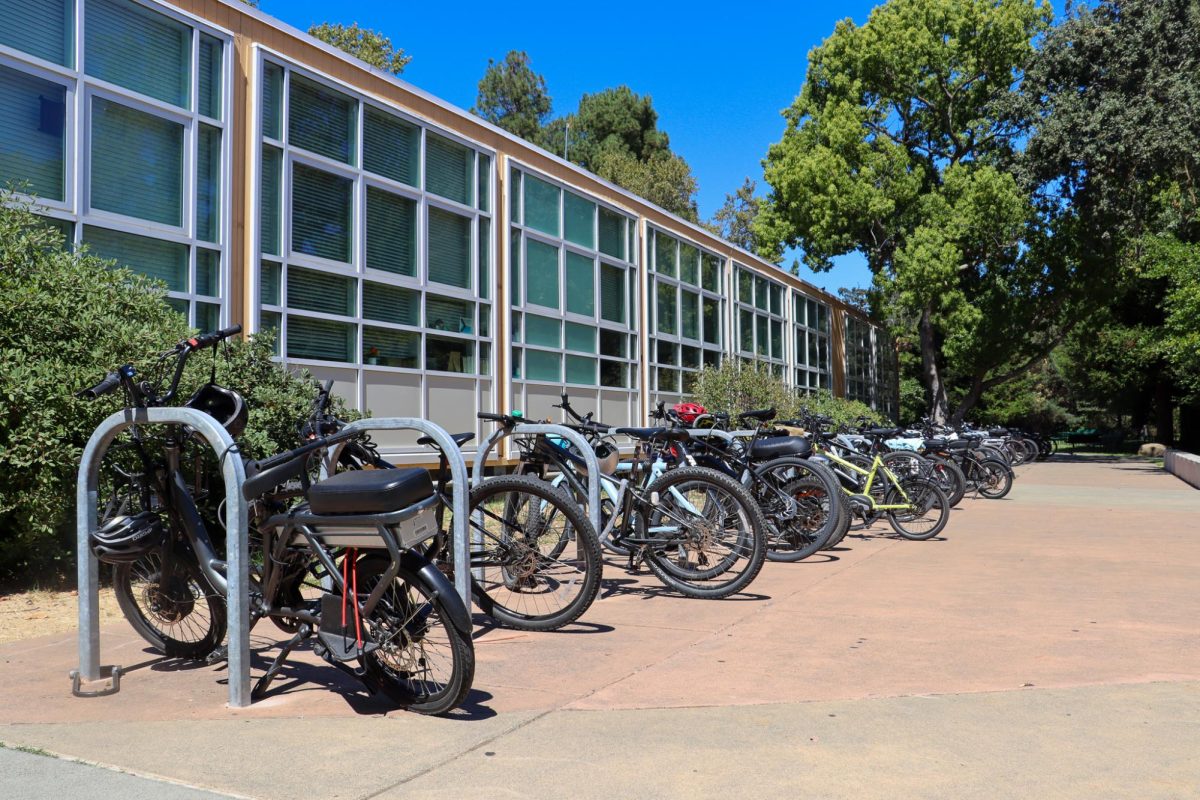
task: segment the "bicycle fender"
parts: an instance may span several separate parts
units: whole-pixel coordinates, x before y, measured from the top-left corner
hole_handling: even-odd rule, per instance
[[[401,565],[415,574],[428,589],[437,593],[445,605],[451,621],[455,628],[468,637],[472,634],[472,623],[469,611],[448,577],[423,555],[410,549],[401,554]]]

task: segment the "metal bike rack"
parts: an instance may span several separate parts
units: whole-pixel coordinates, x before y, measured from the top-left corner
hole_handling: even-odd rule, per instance
[[[577,447],[587,467],[588,503],[589,518],[597,535],[601,532],[600,476],[601,472],[598,461],[592,448],[586,439],[580,433],[564,426],[544,423],[522,423],[512,427],[498,426],[495,432],[485,439],[478,450],[472,475],[472,488],[481,484],[488,455],[498,442],[508,436],[525,435],[544,435],[557,436],[570,442]]]
[[[452,496],[452,551],[456,568],[454,572],[455,587],[469,610],[471,606],[470,570],[456,567],[470,564],[468,529],[469,491],[468,470],[460,448],[445,429],[423,418],[366,418],[350,423],[341,432],[360,430],[414,430],[429,436],[440,446],[447,459],[453,483]],[[322,475],[331,474],[341,447],[330,448],[326,454],[322,467]]]
[[[91,693],[95,695],[111,694],[118,690],[121,668],[116,666],[102,668],[99,662],[98,561],[89,548],[89,535],[97,523],[99,471],[103,457],[118,434],[134,425],[167,424],[188,425],[203,437],[216,453],[221,464],[226,492],[227,572],[229,703],[230,707],[245,707],[251,703],[249,629],[248,507],[242,496],[242,486],[245,480],[244,466],[236,444],[221,424],[207,413],[184,407],[128,409],[112,414],[96,428],[83,451],[77,482],[77,538],[79,633],[79,668],[71,673],[75,695],[88,696],[80,688],[81,682],[110,678],[114,683],[109,689]]]

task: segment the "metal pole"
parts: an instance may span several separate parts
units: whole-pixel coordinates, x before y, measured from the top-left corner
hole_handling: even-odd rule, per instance
[[[185,424],[197,431],[216,452],[221,462],[226,491],[228,648],[230,706],[243,707],[250,704],[249,636],[248,516],[242,490],[245,474],[241,456],[228,432],[211,416],[198,410],[182,407],[129,409],[113,413],[96,428],[83,451],[77,481],[77,528],[79,635],[79,675],[82,680],[94,681],[100,679],[98,615],[98,565],[89,548],[88,537],[97,520],[99,471],[104,454],[120,432],[133,425],[164,424]]]

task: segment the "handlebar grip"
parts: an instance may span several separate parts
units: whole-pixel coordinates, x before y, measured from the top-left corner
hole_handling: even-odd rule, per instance
[[[242,331],[242,326],[238,323],[210,333],[198,335],[191,342],[194,349],[202,349],[216,344],[224,339],[234,336]]]
[[[120,384],[120,376],[116,373],[109,372],[103,380],[91,387],[77,392],[75,396],[82,399],[94,400],[115,390]]]

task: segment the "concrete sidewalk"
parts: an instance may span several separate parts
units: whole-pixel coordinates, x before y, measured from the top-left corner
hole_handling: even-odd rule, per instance
[[[389,713],[319,661],[296,664],[272,697],[246,710],[225,709],[221,670],[157,660],[124,625],[102,632],[102,661],[132,667],[116,697],[86,700],[71,698],[65,676],[75,661],[73,636],[0,646],[0,739],[223,792],[262,798],[411,796],[621,796],[1018,797],[1200,797],[1200,600],[1194,579],[1200,564],[1200,493],[1159,469],[1139,463],[1046,463],[1022,468],[1012,494],[1004,501],[965,500],[941,538],[925,543],[896,540],[877,527],[835,551],[799,564],[768,564],[747,595],[717,603],[671,597],[652,580],[608,565],[603,597],[569,633],[531,634],[484,628],[477,635],[476,689],[467,708],[448,720]],[[255,669],[266,667],[272,642],[259,638]]]

